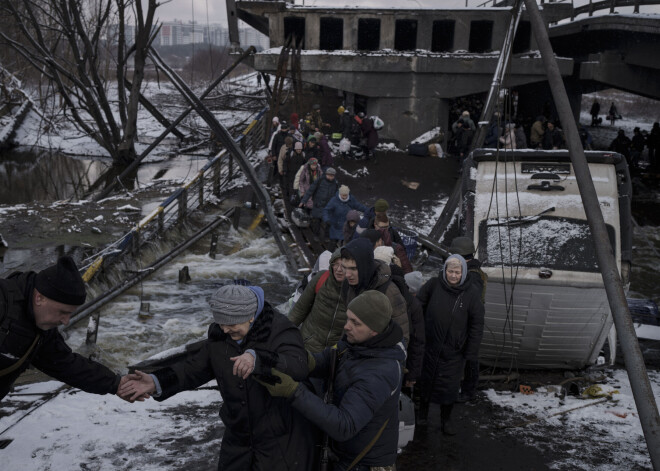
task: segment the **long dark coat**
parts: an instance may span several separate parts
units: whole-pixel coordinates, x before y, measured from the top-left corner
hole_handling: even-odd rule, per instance
[[[171,367],[164,368],[155,372],[162,388],[162,395],[155,400],[162,401],[181,391],[194,389],[216,378],[223,400],[219,415],[226,427],[221,446],[218,469],[225,471],[269,470],[274,471],[309,470],[312,466],[314,447],[311,425],[292,409],[288,399],[271,397],[266,388],[253,379],[253,375],[270,376],[270,368],[274,367],[300,381],[307,377],[307,356],[300,333],[290,321],[280,314],[274,312],[270,305],[266,303],[263,311],[257,318],[241,344],[233,340],[215,323],[210,326],[206,343],[194,356]],[[245,380],[232,373],[233,363],[229,358],[243,354],[248,349],[252,349],[258,354],[254,372]]]
[[[378,135],[377,131],[374,127],[373,119],[366,117],[362,121],[361,128],[362,134],[365,139],[366,137],[366,145],[369,150],[375,149],[378,144]]]
[[[313,218],[321,219],[322,217],[323,210],[332,197],[337,193],[339,186],[336,179],[330,182],[324,175],[313,183],[306,192],[301,201],[305,205],[310,198],[313,200],[313,206],[311,214]]]
[[[426,341],[422,378],[423,378],[422,394],[431,402],[441,404],[451,404],[457,399],[464,360],[477,360],[479,347],[483,335],[484,319],[484,307],[481,301],[481,286],[474,282],[474,277],[468,276],[464,283],[457,287],[452,287],[440,276],[430,279],[416,294],[424,309]]]
[[[25,354],[38,336],[37,343],[21,366],[12,372],[0,377],[0,400],[5,396],[18,376],[31,365],[58,380],[87,392],[97,394],[115,394],[119,386],[120,376],[101,364],[74,353],[66,343],[57,328],[44,331],[36,327],[32,303],[32,296],[36,274],[31,272],[13,274],[9,279],[0,281],[0,322],[9,315],[11,321],[8,333],[0,346],[0,370],[11,367]]]

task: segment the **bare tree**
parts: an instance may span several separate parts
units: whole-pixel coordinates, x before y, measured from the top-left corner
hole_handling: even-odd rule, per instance
[[[0,33],[5,42],[52,82],[72,120],[79,129],[93,138],[110,154],[115,164],[127,164],[136,157],[137,117],[139,92],[142,85],[147,52],[158,32],[154,17],[157,7],[163,3],[156,0],[97,0],[0,0],[1,9],[13,18],[20,33],[15,37],[9,37],[4,31]],[[106,53],[116,41],[115,77],[110,77],[110,69],[102,66]],[[119,123],[109,100],[109,83],[116,80],[118,93]],[[134,42],[128,45],[125,25],[130,17],[134,22]],[[133,60],[133,80],[129,90],[124,86],[131,56]],[[109,24],[116,18],[117,24]]]

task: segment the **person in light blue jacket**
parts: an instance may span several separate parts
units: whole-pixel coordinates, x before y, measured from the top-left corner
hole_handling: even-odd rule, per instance
[[[323,220],[329,227],[329,238],[338,243],[343,240],[343,226],[349,211],[353,209],[363,212],[367,209],[364,205],[357,201],[355,197],[351,195],[348,186],[342,185],[335,196],[328,202],[323,211]]]

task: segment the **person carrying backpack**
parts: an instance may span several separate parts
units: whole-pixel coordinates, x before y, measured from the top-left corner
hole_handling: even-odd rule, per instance
[[[315,353],[323,351],[326,347],[333,346],[341,338],[346,320],[346,305],[341,296],[341,286],[344,279],[344,273],[341,267],[341,253],[338,248],[330,258],[330,268],[319,272],[310,280],[302,294],[288,315],[289,320],[295,325],[300,327],[306,350]]]

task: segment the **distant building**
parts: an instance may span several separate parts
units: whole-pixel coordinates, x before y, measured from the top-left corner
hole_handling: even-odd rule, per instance
[[[229,45],[229,37],[228,28],[223,24],[201,24],[190,21],[186,23],[180,20],[162,22],[155,44],[161,46],[171,46],[197,44],[210,44],[221,47]],[[269,45],[269,37],[263,34],[241,22],[239,26],[239,32],[240,42],[242,47],[254,46],[258,49],[267,49]],[[114,24],[108,27],[107,39],[111,44],[116,45],[118,41],[119,26]],[[125,28],[126,42],[130,45],[135,39],[135,26],[126,24]]]

